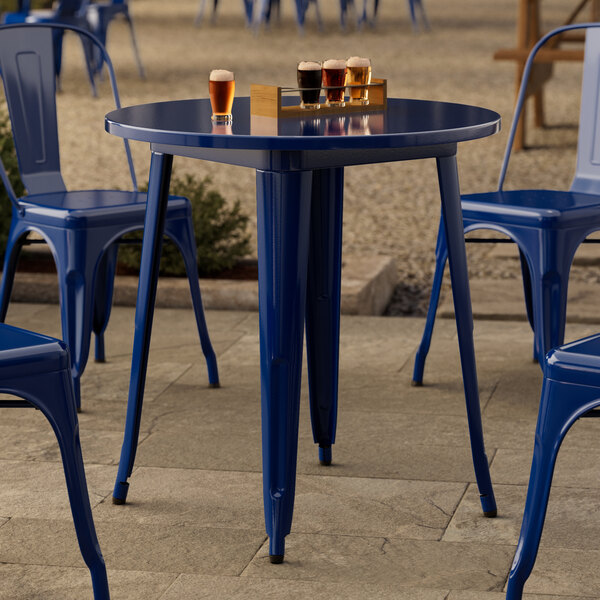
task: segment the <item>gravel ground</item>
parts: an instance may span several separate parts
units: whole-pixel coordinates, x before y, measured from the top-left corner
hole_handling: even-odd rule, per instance
[[[339,31],[337,1],[321,2],[326,31],[318,33],[311,8],[304,36],[297,33],[290,0],[283,3],[281,22],[256,35],[244,27],[241,0],[220,0],[218,20],[213,26],[207,21],[199,28],[193,26],[197,0],[135,0],[133,8],[141,52],[147,72],[147,81],[139,81],[125,24],[115,23],[109,33],[108,47],[116,67],[123,104],[207,96],[206,76],[212,67],[229,68],[236,72],[236,94],[248,95],[250,82],[294,85],[296,61],[304,58],[361,55],[372,57],[374,76],[387,77],[390,96],[444,100],[480,105],[499,111],[503,119],[503,131],[494,137],[460,145],[459,166],[463,193],[492,190],[496,183],[513,108],[515,64],[495,61],[491,58],[496,48],[514,46],[517,0],[482,2],[475,0],[425,0],[432,31],[414,35],[410,26],[405,2],[383,1],[376,29]],[[434,160],[350,168],[346,170],[344,233],[344,252],[389,254],[396,259],[404,290],[409,290],[413,305],[422,305],[431,278],[439,212],[439,200]],[[85,82],[79,45],[75,38],[67,40],[62,94],[59,99],[59,124],[63,147],[63,170],[68,187],[116,186],[127,188],[129,184],[120,140],[103,133],[103,115],[111,108],[108,85],[104,83],[99,100],[91,98]],[[581,63],[555,64],[555,76],[547,87],[546,108],[548,127],[542,130],[531,128],[528,140],[533,148],[512,157],[506,188],[527,187],[567,188],[574,172]],[[230,200],[238,198],[255,222],[255,184],[252,170],[177,158],[175,164],[176,172],[212,176],[215,186]],[[471,277],[513,278],[520,275],[516,262],[489,259],[493,246],[477,244],[468,248]],[[543,17],[546,29],[560,23],[570,9],[560,0],[544,0]],[[140,181],[148,176],[149,157],[147,145],[134,143],[134,158]],[[573,277],[600,282],[600,267],[574,268]]]

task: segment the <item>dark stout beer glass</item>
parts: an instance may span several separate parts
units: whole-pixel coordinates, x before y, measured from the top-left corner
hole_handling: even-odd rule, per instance
[[[322,67],[320,62],[314,61],[302,61],[298,64],[297,71],[297,77],[298,87],[300,88],[301,108],[308,109],[320,109],[319,101],[322,78]]]

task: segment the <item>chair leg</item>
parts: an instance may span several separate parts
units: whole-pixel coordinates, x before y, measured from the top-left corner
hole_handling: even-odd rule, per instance
[[[425,326],[421,342],[416,354],[413,372],[412,386],[422,386],[425,362],[429,351],[435,320],[447,257],[447,248],[443,221],[440,219],[440,224],[437,241],[435,254],[436,258],[436,264],[432,288]]]
[[[200,0],[198,7],[197,13],[194,21],[194,25],[199,26],[201,23],[203,19],[204,14],[206,5],[206,0]]]
[[[522,250],[519,248],[519,254],[522,276],[527,318],[530,324],[532,331],[536,331],[534,329],[533,302],[531,273],[526,258]],[[539,350],[536,345],[537,339],[534,334],[533,351],[533,358],[534,362],[538,361]]]
[[[205,318],[198,278],[198,267],[196,257],[197,251],[193,226],[190,219],[178,219],[177,221],[167,220],[165,227],[165,233],[173,242],[177,244],[183,258],[188,278],[194,311],[201,345],[207,366],[209,383],[210,387],[220,388],[217,362],[215,353],[211,343]]]
[[[71,370],[77,406],[81,407],[80,378],[84,371],[88,358],[91,339],[94,298],[93,294],[94,274],[94,268],[97,258],[101,253],[99,249],[96,253],[90,246],[90,239],[75,231],[66,231],[60,240],[62,250],[57,247],[57,251],[60,256],[73,256],[73,262],[68,264],[64,261],[56,261],[60,296],[61,319],[63,339],[68,345],[71,356]],[[87,261],[87,266],[83,261]]]
[[[418,32],[419,29],[416,16],[415,9],[415,0],[408,0],[408,4],[411,21],[411,25],[414,32]]]
[[[4,323],[13,287],[15,274],[23,239],[23,231],[20,229],[16,230],[12,226],[9,234],[5,252],[2,276],[0,287],[0,322]]]
[[[133,49],[137,67],[139,75],[141,79],[146,79],[145,72],[141,59],[138,47],[137,42],[133,21],[130,16],[128,12],[125,14],[125,18],[128,24],[130,31]]]
[[[94,288],[94,302],[93,323],[92,328],[95,335],[95,362],[106,362],[105,354],[104,333],[108,324],[112,305],[113,292],[118,250],[118,245],[115,243],[107,249],[100,260],[97,270]]]
[[[538,236],[531,239],[531,243],[519,244],[529,259],[529,268],[531,272],[535,346],[539,363],[543,365],[545,355],[549,350],[563,343],[565,327],[569,273],[574,253],[580,241],[571,240],[568,233],[558,230],[541,232],[541,244]]]
[[[106,569],[95,530],[89,499],[82,456],[72,382],[69,372],[66,369],[32,377],[22,378],[14,382],[2,382],[2,386],[19,390],[20,394],[42,411],[53,427],[60,448],[72,514],[79,545],[83,558],[91,573],[95,600],[110,600]]]
[[[88,39],[81,36],[81,40],[83,51],[85,66],[88,77],[92,91],[93,97],[97,97],[97,90],[95,80],[94,54],[94,50],[92,44]]]
[[[323,27],[323,22],[321,13],[319,5],[319,0],[313,0],[315,8],[317,27],[319,31],[323,31],[324,25]]]
[[[340,0],[340,22],[341,28],[344,32],[346,28],[347,6],[347,0]]]
[[[422,0],[414,0],[417,5],[418,5],[421,16],[422,25],[424,30],[428,30],[430,29],[430,25],[428,20]]]
[[[520,536],[512,567],[509,575],[506,600],[521,600],[524,586],[534,566],[543,529],[556,458],[561,442],[572,423],[582,414],[600,403],[598,399],[599,389],[587,386],[580,386],[544,379],[540,403],[540,407],[535,440],[535,445],[528,490]]]

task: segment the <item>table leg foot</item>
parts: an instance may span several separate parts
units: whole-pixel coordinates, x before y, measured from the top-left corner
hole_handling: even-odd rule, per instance
[[[423,382],[422,381],[414,380],[414,378],[411,382],[411,385],[414,387],[421,387],[423,386]]]
[[[284,555],[271,555],[269,556],[271,564],[279,564],[283,563],[284,557]]]

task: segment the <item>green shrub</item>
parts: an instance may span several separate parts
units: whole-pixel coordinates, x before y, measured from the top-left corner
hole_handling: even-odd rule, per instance
[[[17,197],[24,195],[25,191],[19,175],[16,153],[14,147],[10,123],[4,103],[0,104],[0,156]],[[0,184],[0,257],[3,257],[5,251],[12,215],[11,204],[4,186]]]
[[[0,0],[0,12],[16,12],[18,9],[18,0]],[[31,9],[46,8],[51,8],[52,4],[52,0],[32,0],[31,5]]]
[[[193,218],[197,249],[199,275],[210,275],[231,268],[242,258],[250,252],[250,235],[246,232],[249,219],[242,211],[239,199],[230,209],[219,192],[208,187],[211,181],[208,177],[200,180],[188,174],[183,178],[173,177],[170,189],[170,194],[185,196],[192,202]],[[161,274],[170,275],[185,275],[185,267],[178,249],[173,243],[165,243],[163,247],[160,269]],[[141,247],[137,245],[122,245],[119,252],[119,261],[128,267],[139,271]],[[126,237],[140,239],[142,233],[135,233]]]

